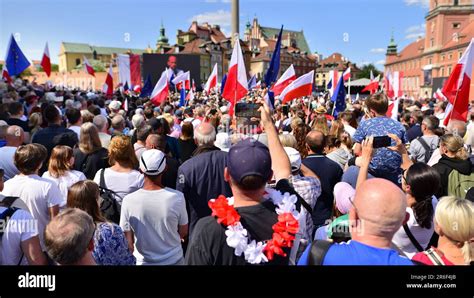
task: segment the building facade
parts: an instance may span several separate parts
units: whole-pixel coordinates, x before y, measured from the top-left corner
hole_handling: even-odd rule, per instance
[[[279,28],[264,27],[259,24],[257,18],[254,18],[253,23],[247,22],[243,40],[249,45],[252,55],[250,69],[251,74],[257,76],[257,79],[262,79],[267,71],[272,55],[275,50],[276,44],[280,30]],[[293,63],[296,75],[300,76],[311,71],[316,69],[317,62],[319,61],[319,55],[311,53],[303,31],[283,30],[282,37],[280,61],[280,75]]]
[[[393,36],[387,49],[385,68],[385,72],[403,71],[402,91],[409,96],[417,97],[431,97],[438,88],[442,88],[458,61],[474,36],[474,5],[472,0],[430,0],[429,11],[425,18],[426,33],[424,38],[420,37],[399,52]],[[470,98],[474,98],[472,91]]]
[[[321,60],[317,65],[315,75],[315,85],[317,90],[321,92],[325,90],[330,79],[330,71],[337,71],[338,75],[337,77],[340,78],[345,70],[349,67],[351,67],[351,80],[357,77],[360,70],[357,66],[349,61],[348,58],[339,53],[333,53],[326,58]]]

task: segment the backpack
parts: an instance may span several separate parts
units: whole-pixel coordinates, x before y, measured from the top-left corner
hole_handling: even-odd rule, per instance
[[[4,228],[0,229],[0,248],[1,246],[1,241],[8,223],[8,221],[18,209],[19,211],[20,209],[21,208],[11,207],[16,200],[20,198],[18,197],[7,196],[0,202],[0,206],[8,208],[4,211],[4,212],[0,214],[0,222],[2,222]],[[19,266],[22,262],[24,255],[23,251],[22,254],[18,263],[17,266]],[[0,264],[3,264],[3,262],[0,257]],[[0,256],[1,258],[1,253]]]
[[[120,204],[117,202],[116,197],[119,197],[117,193],[111,190],[106,187],[104,175],[105,169],[101,169],[99,189],[100,189],[100,209],[104,217],[108,220],[114,223],[119,224],[120,220],[120,216],[121,208]]]
[[[448,177],[448,195],[453,196],[464,199],[467,193],[471,187],[474,187],[474,172],[469,175],[464,175],[460,173],[457,170],[453,169]]]
[[[425,158],[424,162],[427,163],[428,163],[431,157],[434,152],[438,147],[437,145],[435,148],[431,148],[427,143],[422,137],[418,137],[417,139],[424,149],[425,151]]]
[[[312,242],[308,256],[308,260],[307,264],[310,265],[314,265],[321,266],[327,253],[330,248],[334,243],[334,242],[323,240],[317,240]]]

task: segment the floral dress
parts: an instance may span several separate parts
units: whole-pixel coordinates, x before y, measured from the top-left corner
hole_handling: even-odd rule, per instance
[[[93,257],[98,265],[136,265],[136,259],[129,250],[126,238],[120,226],[112,223],[98,223],[94,238],[94,244]]]

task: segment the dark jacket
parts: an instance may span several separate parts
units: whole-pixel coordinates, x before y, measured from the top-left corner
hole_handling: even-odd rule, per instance
[[[227,152],[217,150],[213,150],[209,152],[202,153],[186,161],[179,167],[176,184],[176,190],[180,191],[184,194],[189,210],[189,232],[190,238],[193,229],[196,223],[199,219],[210,215],[211,211],[208,205],[208,201],[222,195],[228,197],[233,196],[230,187],[224,179],[224,169],[226,166]]]
[[[449,175],[452,171],[454,169],[464,175],[469,175],[474,171],[474,167],[470,160],[462,160],[451,158],[443,154],[442,157],[437,164],[432,167],[440,174],[441,181],[441,185],[439,190],[436,196],[439,198],[448,195],[448,181]]]
[[[74,170],[83,172],[87,179],[93,180],[98,170],[104,168],[109,167],[108,160],[108,153],[105,148],[101,148],[96,151],[92,153],[88,154],[83,153],[78,147],[74,151],[74,156],[75,160],[74,165]]]

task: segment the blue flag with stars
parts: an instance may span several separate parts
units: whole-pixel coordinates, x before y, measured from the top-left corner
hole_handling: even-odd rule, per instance
[[[149,73],[146,78],[145,82],[140,94],[140,98],[151,96],[151,94],[153,90],[152,82],[151,81],[151,77]]]
[[[11,36],[9,47],[7,50],[7,56],[5,62],[8,71],[11,76],[16,76],[21,73],[27,68],[29,67],[30,63],[22,52],[12,34]]]
[[[339,80],[333,95],[331,99],[331,101],[335,103],[335,106],[333,110],[333,117],[337,117],[338,113],[345,111],[346,107],[346,103],[345,100],[346,94],[344,84],[343,75]]]

